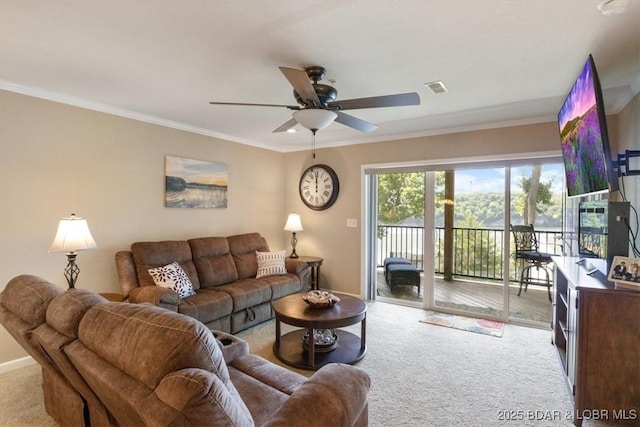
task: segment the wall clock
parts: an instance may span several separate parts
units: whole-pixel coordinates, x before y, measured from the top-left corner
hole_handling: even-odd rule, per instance
[[[323,164],[316,164],[306,169],[301,176],[299,184],[299,193],[302,200],[307,207],[314,210],[324,210],[332,206],[337,199],[339,192],[339,183],[338,176],[332,168]]]

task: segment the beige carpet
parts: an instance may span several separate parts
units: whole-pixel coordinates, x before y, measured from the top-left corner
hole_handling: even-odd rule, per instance
[[[44,405],[42,389],[42,379],[40,365],[34,364],[0,375],[0,425],[8,427],[36,426],[40,427],[57,426],[52,418],[47,415],[44,409]]]
[[[501,340],[485,335],[427,324],[419,322],[426,316],[423,310],[377,302],[369,305],[367,328],[368,354],[357,365],[370,373],[372,380],[369,409],[371,426],[570,426],[571,404],[558,359],[550,342],[550,331],[507,325]],[[0,375],[0,426],[44,426],[55,425],[45,413],[42,401],[41,378],[38,367],[35,365]],[[251,351],[277,363],[272,351],[275,324],[271,321],[237,334],[250,342]],[[359,326],[349,328],[355,333],[359,333]],[[509,414],[520,419],[507,420]],[[310,376],[310,371],[298,371]]]

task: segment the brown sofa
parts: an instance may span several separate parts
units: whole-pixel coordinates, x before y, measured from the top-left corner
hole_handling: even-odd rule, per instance
[[[19,342],[31,352],[39,348],[46,357],[35,359],[56,373],[55,382],[50,388],[45,387],[45,402],[52,397],[59,408],[47,406],[48,413],[63,411],[54,419],[63,425],[92,425],[151,426],[209,425],[222,426],[365,426],[368,422],[368,392],[371,380],[363,370],[349,365],[328,364],[307,378],[249,353],[247,343],[223,332],[213,332],[191,317],[146,304],[110,303],[98,295],[82,289],[56,290],[55,286],[34,276],[22,276],[11,281],[0,295],[0,321],[15,336],[27,336]],[[67,401],[57,396],[59,383],[66,387],[82,406],[66,407]],[[32,323],[35,327],[31,330],[15,320],[34,308],[40,313]]]
[[[258,233],[248,233],[226,237],[209,237],[178,241],[138,242],[131,245],[131,251],[117,251],[115,258],[121,290],[124,298],[133,303],[150,303],[198,319],[210,329],[234,333],[255,325],[273,317],[272,302],[289,294],[300,292],[307,288],[309,273],[308,264],[289,258],[285,258],[287,274],[256,278],[257,268],[256,252],[269,252],[269,247],[265,239]],[[177,261],[189,278],[195,290],[195,295],[180,299],[174,290],[156,286],[148,270],[163,266]]]

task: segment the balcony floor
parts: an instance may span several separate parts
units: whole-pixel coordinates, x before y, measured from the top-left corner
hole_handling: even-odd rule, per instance
[[[487,314],[500,317],[502,311],[503,303],[503,291],[502,282],[481,281],[469,278],[446,281],[441,277],[436,277],[436,307],[454,308],[481,314]],[[518,284],[513,284],[509,287],[510,303],[510,318],[520,319],[550,324],[551,320],[551,305],[546,288],[530,285],[527,292],[522,292],[520,297],[517,296],[519,288]],[[421,272],[421,287],[419,296],[415,286],[397,286],[391,291],[384,279],[383,270],[379,267],[377,277],[377,296],[421,304],[424,293],[424,276]]]

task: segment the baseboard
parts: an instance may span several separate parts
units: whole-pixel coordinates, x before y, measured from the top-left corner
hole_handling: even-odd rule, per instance
[[[36,363],[36,362],[30,355],[25,357],[6,362],[0,364],[0,374],[8,372]]]

